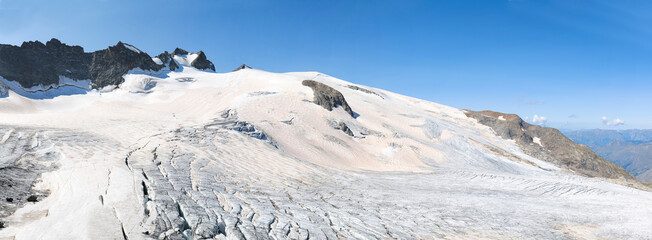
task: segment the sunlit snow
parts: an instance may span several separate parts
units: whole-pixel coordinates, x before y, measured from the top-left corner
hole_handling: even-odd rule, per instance
[[[41,201],[27,204],[6,219],[0,238],[31,239],[123,239],[137,239],[175,237],[199,238],[354,239],[572,239],[576,238],[647,239],[652,233],[652,193],[595,179],[572,175],[551,164],[525,155],[513,141],[506,141],[458,109],[365,86],[358,86],[317,72],[272,73],[250,68],[228,73],[210,73],[191,68],[192,55],[173,57],[183,68],[176,72],[147,72],[136,69],[124,76],[125,81],[117,90],[89,91],[87,83],[62,80],[62,85],[80,88],[87,94],[73,95],[56,88],[41,87],[42,93],[16,87],[9,81],[1,81],[14,89],[0,100],[0,133],[2,146],[14,146],[24,153],[22,161],[34,164],[53,164],[38,161],[43,156],[55,157],[56,168],[43,173],[35,188],[51,193]],[[300,83],[307,79],[319,81],[341,92],[357,115],[354,119],[339,107],[330,112],[313,102],[313,90]],[[344,122],[355,135],[350,136],[332,126],[329,121]]]

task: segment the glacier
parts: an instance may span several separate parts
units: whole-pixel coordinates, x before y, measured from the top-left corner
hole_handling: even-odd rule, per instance
[[[370,87],[358,85],[316,72],[275,73],[247,68],[228,73],[197,70],[190,66],[192,55],[174,57],[182,65],[180,70],[152,72],[134,70],[124,76],[125,82],[117,89],[43,98],[31,98],[10,89],[0,101],[0,169],[26,181],[11,187],[23,187],[1,210],[0,239],[598,239],[649,239],[652,234],[652,192],[603,179],[583,177],[523,153],[515,143],[497,136],[491,129],[466,116],[462,110]],[[303,80],[317,81],[341,92],[356,116],[351,115],[340,106],[329,111],[313,102],[313,89],[302,85]],[[339,128],[341,122],[350,130],[351,135]]]

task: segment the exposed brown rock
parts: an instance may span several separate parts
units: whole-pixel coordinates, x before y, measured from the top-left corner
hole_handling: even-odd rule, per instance
[[[590,177],[600,177],[614,179],[622,178],[633,181],[634,177],[622,168],[611,162],[604,159],[585,146],[574,142],[565,136],[557,129],[532,125],[524,121],[518,116],[514,114],[507,114],[490,111],[476,111],[465,110],[466,116],[476,119],[480,123],[490,127],[495,131],[497,135],[507,139],[515,140],[525,153],[531,156],[554,164],[559,167],[570,170],[578,174]],[[533,140],[537,137],[541,145],[540,145]]]

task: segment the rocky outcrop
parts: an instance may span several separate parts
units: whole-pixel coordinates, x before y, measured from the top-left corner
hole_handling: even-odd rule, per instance
[[[238,68],[237,68],[232,71],[233,72],[238,71],[244,69],[252,69],[251,67],[245,64],[240,65]]]
[[[175,49],[172,54],[165,52],[157,56],[163,64],[159,65],[147,54],[130,45],[121,42],[106,49],[90,53],[85,52],[81,46],[71,46],[61,43],[58,39],[53,39],[44,44],[38,41],[26,42],[20,46],[0,45],[0,76],[7,80],[18,82],[24,89],[39,86],[59,85],[61,77],[77,80],[91,80],[91,88],[98,89],[108,86],[117,86],[124,81],[123,76],[133,69],[138,68],[143,70],[156,71],[160,70],[167,65],[172,72],[181,68],[172,57],[178,55],[182,57],[190,53],[180,48]],[[198,69],[216,71],[213,63],[208,60],[204,52],[200,51],[190,65]]]
[[[354,136],[354,135],[350,128],[348,128],[348,126],[343,122],[339,122],[338,127],[338,129],[342,131],[348,135],[350,136]]]
[[[169,70],[174,71],[175,71],[180,68],[178,64],[176,62],[172,57],[172,55],[166,51],[165,52],[158,55],[157,58],[159,58],[163,64],[168,66]]]
[[[148,54],[138,51],[134,51],[133,47],[128,48],[124,43],[120,42],[118,44],[105,50],[103,50],[92,53],[92,63],[89,70],[93,88],[100,88],[111,85],[120,85],[125,80],[121,77],[124,75],[130,70],[135,68],[139,68],[143,70],[159,71],[162,67],[154,62]]]
[[[352,110],[341,93],[335,89],[322,83],[316,81],[310,80],[303,80],[302,85],[312,88],[314,95],[313,101],[314,103],[323,107],[329,111],[336,107],[341,106],[350,116],[354,117],[354,114]]]
[[[121,77],[132,69],[137,68],[155,71],[160,70],[162,66],[155,64],[149,55],[121,42],[107,49],[89,53],[84,52],[83,48],[79,46],[69,46],[56,39],[52,39],[45,44],[38,41],[24,43],[20,46],[0,45],[0,76],[10,81],[15,81],[25,88],[58,84],[61,76],[76,80],[91,80],[92,88],[100,88],[111,85],[118,85],[125,80]]]
[[[207,57],[203,51],[196,52],[197,56],[190,64],[193,67],[200,70],[207,70],[216,71],[213,63],[207,59]],[[176,56],[181,56],[186,57],[191,53],[183,49],[177,48],[171,54],[165,57],[168,57],[164,60],[163,58],[159,57],[164,64],[169,62],[169,67],[171,71],[175,71],[181,67],[175,61],[173,57]],[[167,55],[167,50],[166,52],[158,56]]]
[[[572,171],[578,174],[591,177],[601,177],[615,179],[623,178],[629,180],[635,179],[634,177],[623,169],[615,164],[604,159],[585,146],[574,142],[568,138],[557,129],[532,125],[524,121],[518,116],[514,114],[507,114],[490,111],[476,111],[465,110],[466,116],[476,119],[481,124],[491,127],[497,135],[503,138],[513,140],[518,144],[525,153],[533,157],[555,164],[555,165]]]
[[[181,67],[178,65],[174,59],[170,59],[169,68],[171,71],[175,71]]]
[[[185,55],[189,54],[189,52],[185,50],[178,48],[177,48],[173,51],[172,56],[179,55]]]
[[[171,55],[166,50],[165,52],[158,55],[155,57],[158,58],[163,64],[167,64],[171,59]]]
[[[8,80],[17,82],[23,87],[28,88],[40,85],[44,86],[54,84],[58,84],[60,76],[71,78],[71,79],[84,80],[90,79],[90,67],[92,63],[92,54],[84,52],[83,48],[78,46],[70,46],[63,44],[58,39],[53,39],[44,44],[38,41],[29,42],[25,42],[19,47],[17,46],[5,45],[0,46],[0,76]]]
[[[385,98],[378,93],[367,89],[352,85],[347,85],[346,87],[351,89],[354,90],[360,91],[365,93],[375,95],[383,99]]]
[[[348,126],[345,122],[336,120],[334,119],[328,119],[328,124],[334,129],[339,130],[346,134],[350,136],[354,136],[354,134],[353,132]]]
[[[192,61],[191,66],[195,67],[197,69],[201,70],[205,70],[209,69],[213,71],[215,71],[215,68],[212,62],[208,60],[204,52],[203,51],[199,51],[197,54],[198,56]]]

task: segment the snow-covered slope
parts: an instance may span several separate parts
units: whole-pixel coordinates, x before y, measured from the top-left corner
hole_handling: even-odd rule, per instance
[[[14,200],[4,211],[11,215],[1,220],[6,228],[0,230],[0,238],[31,239],[112,239],[182,238],[369,239],[433,239],[511,239],[574,238],[648,239],[652,234],[652,193],[600,180],[576,176],[556,166],[524,154],[514,142],[500,138],[489,128],[466,116],[461,110],[343,81],[317,72],[273,73],[252,69],[242,69],[228,74],[200,71],[190,66],[191,59],[174,58],[182,67],[176,71],[149,72],[136,69],[124,76],[124,84],[112,91],[91,90],[86,94],[34,100],[9,91],[9,97],[0,98],[0,134],[6,155],[0,167],[16,166],[35,177],[35,201]],[[353,111],[353,117],[340,106],[330,111],[314,103],[314,90],[302,84],[303,80],[313,80],[334,88],[343,95]]]

